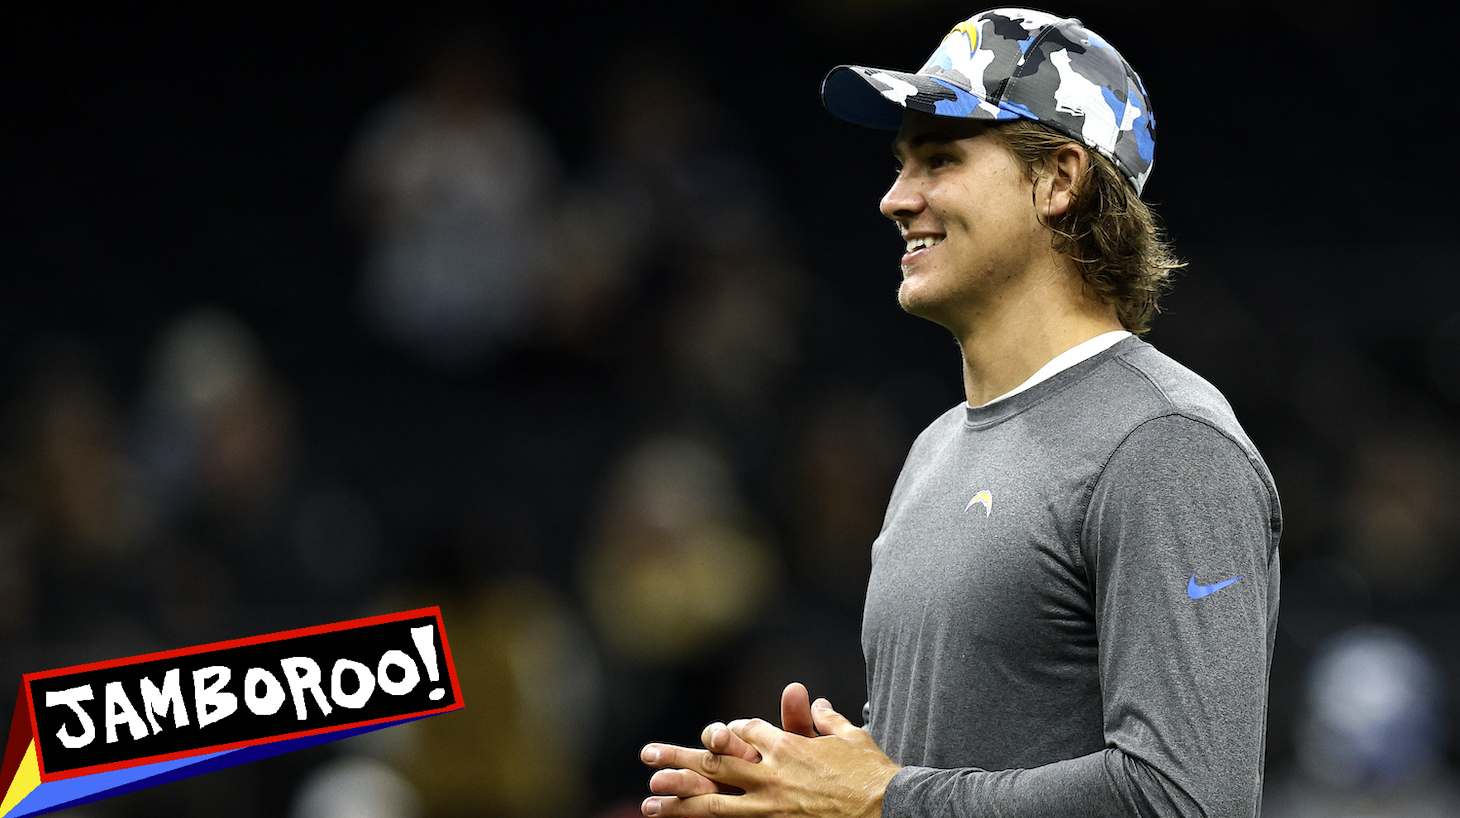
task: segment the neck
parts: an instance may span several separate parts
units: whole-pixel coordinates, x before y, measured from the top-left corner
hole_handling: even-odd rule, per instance
[[[1107,332],[1122,329],[1114,306],[1098,301],[1087,294],[1076,272],[1068,270],[1037,277],[1036,285],[994,303],[980,305],[954,332],[962,351],[965,394],[970,405],[980,406],[1017,387],[1057,355],[1085,341]]]

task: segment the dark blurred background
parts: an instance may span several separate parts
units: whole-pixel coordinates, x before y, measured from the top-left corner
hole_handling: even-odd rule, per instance
[[[913,69],[972,7],[938,0],[797,0],[732,4],[376,5],[346,11],[215,9],[163,13],[60,3],[8,13],[3,38],[5,240],[0,243],[0,671],[6,676],[425,605],[442,605],[468,708],[457,713],[79,808],[76,816],[613,816],[635,814],[648,779],[635,754],[646,740],[691,741],[710,719],[775,714],[780,686],[795,678],[854,714],[865,696],[857,629],[869,547],[905,449],[922,426],[961,398],[957,350],[942,330],[902,315],[895,304],[899,242],[875,205],[892,176],[888,135],[840,124],[819,106],[819,80],[841,61]],[[1376,2],[1187,6],[1129,2],[1061,5],[1115,43],[1144,77],[1158,117],[1158,155],[1148,192],[1188,264],[1149,339],[1220,386],[1275,471],[1285,508],[1283,612],[1271,687],[1268,814],[1452,815],[1458,645],[1460,280],[1443,240],[1454,164],[1421,136],[1442,133],[1440,96],[1455,76],[1446,50],[1417,19],[1398,20]]]

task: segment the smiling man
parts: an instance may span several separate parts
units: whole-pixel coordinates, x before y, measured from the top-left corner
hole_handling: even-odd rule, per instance
[[[653,743],[643,752],[654,773],[645,815],[1004,816],[1256,816],[1260,809],[1268,676],[1277,612],[1281,514],[1271,475],[1217,389],[1141,340],[1175,263],[1139,195],[1151,168],[1155,128],[1144,86],[1119,53],[1078,21],[1022,9],[997,9],[958,24],[917,74],[845,65],[830,73],[822,90],[830,112],[857,124],[897,131],[898,177],[880,204],[904,239],[899,300],[905,311],[945,326],[961,345],[966,401],[933,422],[913,445],[875,543],[863,625],[869,696],[863,730],[794,683],[783,693],[781,730],[757,718],[706,727],[702,750]]]

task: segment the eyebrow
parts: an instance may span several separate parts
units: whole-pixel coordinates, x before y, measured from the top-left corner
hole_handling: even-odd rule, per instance
[[[905,141],[907,146],[908,150],[915,150],[927,144],[945,145],[955,141],[958,138],[944,131],[930,130],[913,133],[904,141],[901,136],[895,139],[891,146],[892,154],[898,161],[902,161],[904,156],[902,146]]]

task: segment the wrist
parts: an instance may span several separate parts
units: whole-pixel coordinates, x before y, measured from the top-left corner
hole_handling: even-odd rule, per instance
[[[868,789],[868,797],[863,808],[860,813],[861,818],[881,818],[886,791],[892,780],[902,767],[888,760],[887,764],[883,766],[878,777]]]

